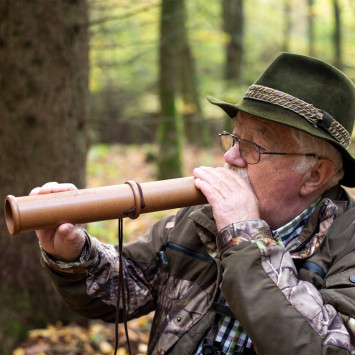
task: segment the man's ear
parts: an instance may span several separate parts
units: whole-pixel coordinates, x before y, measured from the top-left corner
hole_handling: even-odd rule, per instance
[[[300,196],[306,196],[318,190],[322,192],[325,191],[325,187],[328,182],[334,174],[334,165],[332,161],[327,159],[319,159],[315,166],[305,174],[304,180],[300,190]]]

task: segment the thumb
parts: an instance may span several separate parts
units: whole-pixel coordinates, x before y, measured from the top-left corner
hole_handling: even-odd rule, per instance
[[[64,254],[62,254],[63,258],[66,253],[66,259],[70,258],[71,259],[79,255],[85,243],[85,238],[86,238],[84,230],[81,228],[69,223],[66,223],[59,226],[57,230],[56,237],[58,238],[58,242],[62,245],[60,249]]]

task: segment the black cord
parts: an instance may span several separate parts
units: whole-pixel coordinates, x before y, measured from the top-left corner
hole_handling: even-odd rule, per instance
[[[115,349],[114,354],[117,355],[118,345],[118,339],[119,335],[118,332],[118,328],[120,317],[120,308],[121,292],[122,294],[122,307],[123,321],[125,330],[125,334],[129,353],[131,355],[131,348],[129,338],[127,323],[127,317],[126,300],[124,280],[124,276],[123,255],[122,251],[123,249],[123,219],[119,217],[118,222],[118,240],[119,262],[119,268],[118,287],[116,305],[115,331]],[[139,183],[135,182],[139,190],[141,201],[141,209],[145,208],[145,203],[142,189]],[[132,213],[135,213],[136,207],[134,206],[131,210],[124,212],[125,217]],[[132,187],[129,182],[125,182],[127,183]],[[133,218],[137,218],[137,216]]]
[[[118,328],[120,317],[120,308],[121,292],[122,290],[123,322],[124,322],[125,334],[127,342],[129,354],[131,355],[131,350],[128,331],[127,322],[127,317],[126,300],[124,282],[123,258],[122,254],[123,240],[123,220],[121,217],[118,221],[118,238],[119,260],[119,270],[118,287],[116,305],[115,333],[115,349],[114,354],[117,355],[118,345],[118,340],[119,336],[118,332]]]

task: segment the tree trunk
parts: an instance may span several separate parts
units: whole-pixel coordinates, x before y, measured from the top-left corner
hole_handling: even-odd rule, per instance
[[[291,7],[290,0],[284,0],[283,5],[283,14],[284,22],[283,39],[282,51],[287,52],[290,50],[290,45],[289,45],[291,29],[292,25],[291,18]]]
[[[338,0],[333,0],[334,20],[334,36],[333,34],[334,42],[334,64],[337,68],[341,70],[343,69],[342,54],[342,41],[341,20],[341,11]]]
[[[203,122],[203,115],[200,103],[200,97],[198,87],[198,81],[196,76],[195,59],[191,50],[185,25],[186,21],[186,14],[185,1],[182,1],[182,11],[183,15],[181,18],[182,22],[181,29],[182,27],[181,41],[182,39],[181,52],[179,57],[180,71],[180,88],[183,105],[182,112],[184,124],[184,128],[185,136],[191,144],[205,147],[211,145],[211,137],[208,122]]]
[[[309,56],[313,56],[315,55],[314,42],[314,0],[308,0],[308,13],[307,17],[308,23],[308,50]]]
[[[244,23],[243,4],[243,0],[222,0],[223,16],[223,28],[227,38],[226,49],[225,80],[232,85],[236,85],[240,79],[242,62],[243,44]]]
[[[182,121],[176,106],[176,100],[178,89],[178,80],[179,76],[178,59],[181,48],[182,19],[183,15],[182,8],[183,0],[163,0],[161,10],[160,45],[159,58],[160,62],[159,93],[161,109],[161,122],[158,128],[158,138],[160,149],[158,160],[158,179],[165,179],[174,178],[182,176],[181,163],[182,138],[183,130]]]
[[[85,187],[85,169],[87,146],[86,128],[88,115],[88,56],[87,5],[85,0],[72,1],[68,0],[42,0],[22,1],[0,0],[0,97],[0,115],[2,122],[0,129],[1,154],[0,190],[2,201],[8,193],[17,196],[27,195],[31,189],[50,181],[72,182],[80,188]],[[1,306],[0,325],[1,350],[5,355],[28,330],[35,327],[41,327],[50,322],[61,320],[65,322],[73,319],[74,314],[68,310],[55,294],[43,269],[40,265],[38,243],[34,233],[25,233],[14,238],[9,235],[5,226],[4,219],[1,219],[1,229],[0,248],[3,254],[0,263],[1,283],[0,302]]]

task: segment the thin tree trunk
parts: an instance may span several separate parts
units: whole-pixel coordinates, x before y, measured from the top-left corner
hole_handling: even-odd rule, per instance
[[[333,0],[334,22],[334,33],[333,37],[334,41],[334,64],[338,69],[342,70],[343,65],[342,56],[342,41],[341,20],[341,11],[338,0]]]
[[[232,85],[236,85],[240,79],[242,62],[243,46],[244,24],[243,0],[222,0],[223,16],[223,28],[227,38],[226,49],[225,79]]]
[[[308,52],[310,56],[314,56],[315,55],[314,40],[314,0],[308,0],[308,12],[307,16],[308,28]]]
[[[291,16],[291,5],[290,0],[284,0],[283,5],[283,14],[284,22],[283,41],[282,50],[286,52],[290,51],[290,47],[289,43],[291,30],[292,25]]]
[[[191,144],[199,146],[206,146],[210,145],[211,141],[209,129],[209,125],[205,122],[203,122],[203,115],[200,102],[200,97],[198,87],[198,81],[196,76],[195,59],[189,43],[188,36],[186,29],[186,15],[185,0],[182,0],[181,4],[183,16],[182,17],[182,31],[181,38],[182,42],[181,49],[181,53],[179,57],[180,71],[180,85],[181,95],[183,103],[182,112],[184,123],[184,128],[185,136]]]
[[[161,122],[158,128],[159,153],[158,162],[158,179],[165,179],[174,178],[182,176],[182,169],[181,158],[183,126],[181,118],[177,110],[176,104],[176,100],[178,89],[178,80],[179,76],[178,69],[178,54],[181,50],[181,35],[182,31],[181,28],[183,15],[181,6],[182,0],[163,0],[161,11],[160,44],[160,64],[159,93],[161,108]]]

